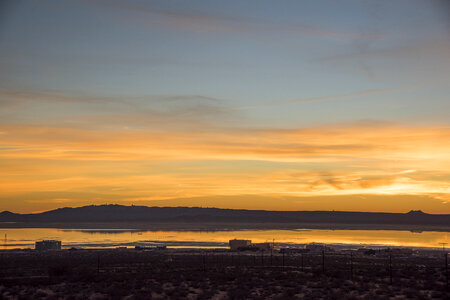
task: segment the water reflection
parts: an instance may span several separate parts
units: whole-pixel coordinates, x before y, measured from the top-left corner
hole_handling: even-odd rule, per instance
[[[64,247],[79,246],[103,247],[130,246],[138,242],[162,242],[167,243],[169,247],[225,247],[229,239],[249,239],[256,243],[269,242],[299,244],[313,243],[346,244],[360,244],[390,246],[429,247],[439,247],[439,243],[449,243],[448,232],[434,232],[430,231],[420,232],[385,230],[325,230],[311,229],[283,230],[252,230],[230,231],[160,231],[116,229],[109,230],[85,229],[23,228],[15,228],[13,229],[0,229],[1,237],[7,235],[6,244],[2,243],[1,248],[7,249],[16,248],[33,248],[35,240],[50,239],[61,240]]]

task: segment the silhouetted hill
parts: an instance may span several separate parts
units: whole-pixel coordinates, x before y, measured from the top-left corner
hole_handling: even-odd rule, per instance
[[[246,210],[190,207],[157,207],[110,205],[93,205],[74,208],[67,207],[36,214],[18,214],[5,211],[0,214],[0,222],[43,223],[95,223],[118,222],[140,222],[157,223],[161,222],[180,223],[203,223],[207,224],[220,223],[314,223],[341,224],[373,224],[384,225],[389,224],[396,225],[425,225],[450,227],[450,215],[442,215],[428,214],[421,211],[411,211],[407,213],[384,213],[362,212],[328,211],[280,211]]]

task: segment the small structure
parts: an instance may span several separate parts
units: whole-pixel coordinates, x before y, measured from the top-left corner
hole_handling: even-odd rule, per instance
[[[368,256],[372,256],[376,254],[377,252],[377,250],[369,248],[359,248],[358,250],[357,248],[357,253],[360,254]]]
[[[256,243],[251,245],[255,247],[260,251],[268,251],[273,250],[273,243],[270,243],[267,242],[263,243]]]
[[[395,248],[390,248],[384,249],[384,251],[393,255],[402,256],[412,256],[412,255],[417,253],[417,251],[413,251],[413,249],[409,248],[402,247],[399,247]]]
[[[292,254],[296,253],[301,254],[310,252],[310,249],[305,248],[293,247],[284,247],[280,248],[280,253]]]
[[[144,250],[148,251],[155,250],[166,250],[167,248],[167,246],[163,244],[153,244],[155,243],[148,244],[144,243],[140,243],[140,244],[135,245],[135,250]]]
[[[232,239],[234,240],[229,240],[229,244],[230,250],[235,251],[239,250],[240,248],[244,248],[250,246],[251,244],[251,240],[244,240]]]
[[[35,250],[41,251],[50,250],[61,250],[61,241],[53,240],[43,240],[41,241],[36,241],[35,244]]]
[[[327,246],[324,244],[314,243],[310,243],[305,246],[305,249],[307,249],[311,252],[315,252],[316,253],[324,251],[329,252],[334,250],[332,248]]]
[[[83,248],[82,247],[74,246],[70,248],[67,250],[72,251],[76,251],[83,250]]]

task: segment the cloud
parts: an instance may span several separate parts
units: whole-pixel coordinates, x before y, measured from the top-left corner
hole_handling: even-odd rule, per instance
[[[279,105],[286,104],[291,104],[311,102],[324,101],[341,99],[345,99],[361,97],[378,94],[387,93],[395,91],[400,89],[388,88],[379,88],[377,89],[371,89],[359,91],[351,93],[336,95],[327,96],[319,97],[314,97],[299,99],[292,100],[280,102],[276,103]]]
[[[405,170],[398,172],[401,174],[405,174],[412,173],[416,172],[416,170]]]
[[[406,45],[402,45],[384,48],[370,49],[366,47],[362,48],[356,45],[357,51],[351,53],[335,54],[318,59],[315,61],[351,60],[350,59],[377,57],[399,59],[420,59],[424,57],[444,58],[448,59],[450,56],[449,52],[450,46],[450,41],[440,40],[439,41],[433,40],[426,40]]]
[[[188,102],[195,101],[203,101],[216,103],[221,102],[224,100],[217,98],[208,96],[200,95],[175,95],[173,96],[158,96],[154,98],[161,100],[159,101],[190,101]]]
[[[51,103],[57,105],[64,105],[77,104],[78,111],[84,106],[91,111],[90,106],[102,103],[102,114],[94,117],[98,119],[102,119],[107,122],[109,118],[129,122],[129,115],[134,121],[143,120],[159,120],[165,118],[188,116],[197,116],[203,118],[211,116],[215,118],[219,115],[233,117],[240,111],[251,110],[257,108],[280,106],[313,102],[354,98],[387,93],[414,88],[418,88],[417,84],[415,87],[388,88],[379,88],[364,90],[343,94],[304,98],[266,103],[250,106],[239,106],[231,107],[226,105],[227,100],[205,95],[160,95],[111,97],[105,96],[100,97],[79,93],[71,93],[54,90],[33,90],[23,91],[4,89],[0,90],[0,107],[3,107],[3,113],[26,108],[39,109],[33,106]],[[88,116],[80,116],[77,120],[93,118]],[[72,114],[70,110],[65,111]]]
[[[0,131],[4,132],[0,145],[3,155],[20,156],[38,156],[80,159],[117,159],[130,160],[157,157],[169,157],[181,159],[219,159],[283,161],[335,161],[350,160],[350,157],[387,160],[448,159],[446,152],[450,147],[450,128],[445,126],[437,127],[409,127],[364,123],[336,126],[299,129],[257,129],[209,127],[201,128],[176,128],[160,123],[154,131],[149,128],[140,130],[124,129],[92,129],[39,126],[0,126]],[[415,169],[414,164],[403,169]]]
[[[7,89],[0,89],[0,108],[2,108],[0,114],[4,114],[35,105],[41,105],[46,103],[50,103],[62,105],[73,104],[83,105],[102,104],[113,104],[115,103],[130,106],[134,105],[130,102],[128,102],[121,99],[109,97],[98,97],[91,95],[77,95],[65,92],[54,90],[23,90],[23,91]]]
[[[337,53],[314,60],[319,63],[326,63],[328,68],[332,67],[331,63],[336,64],[341,67],[347,67],[352,64],[358,68],[370,79],[380,79],[382,74],[386,80],[386,76],[393,76],[398,81],[400,74],[409,78],[413,78],[418,77],[414,81],[423,85],[425,82],[437,84],[436,83],[446,84],[448,80],[447,75],[450,71],[450,41],[436,37],[432,37],[412,43],[381,48],[370,47],[363,41],[355,41],[350,51],[346,53]],[[386,68],[386,66],[395,66],[394,70],[390,67]]]
[[[323,177],[317,176],[319,179],[311,183],[309,187],[311,191],[318,190],[322,190],[324,186],[329,186],[337,190],[341,191],[359,189],[363,190],[377,188],[386,186],[390,186],[398,180],[399,180],[403,177],[386,176],[386,175],[376,177],[368,178],[353,178],[355,177],[348,174],[337,176],[327,176]]]
[[[162,10],[151,7],[146,7],[108,1],[109,2],[96,0],[94,1],[88,1],[88,3],[97,5],[103,7],[116,9],[135,13],[132,19],[153,24],[158,24],[174,28],[178,30],[199,33],[222,32],[290,32],[296,34],[311,35],[331,38],[374,39],[378,39],[385,36],[377,33],[360,33],[331,30],[324,29],[310,25],[300,24],[288,24],[261,19],[253,18],[242,18],[216,15],[212,14],[192,14],[183,12],[167,11]]]
[[[143,129],[58,127],[23,125],[0,126],[0,131],[4,133],[0,142],[0,188],[4,197],[11,199],[23,194],[41,193],[38,199],[71,199],[84,193],[87,199],[104,202],[109,199],[160,199],[223,195],[255,195],[304,196],[333,195],[337,196],[363,194],[384,195],[438,195],[443,199],[449,194],[450,138],[450,126],[403,126],[387,123],[363,122],[298,129],[266,129],[203,127],[197,128],[173,128],[165,124]]]
[[[158,123],[178,127],[206,126],[205,121],[212,120],[219,122],[228,118],[234,118],[236,111],[231,110],[224,105],[225,100],[205,95],[164,95],[99,97],[82,93],[71,93],[54,90],[34,90],[22,91],[4,89],[0,91],[0,115],[5,115],[1,123],[7,123],[17,115],[12,113],[19,111],[22,116],[29,114],[34,115],[39,112],[41,119],[35,122],[49,126],[61,124],[68,126],[91,126],[95,125],[99,127],[136,126],[150,126]],[[34,118],[28,117],[29,122]]]
[[[420,86],[418,85],[413,86],[408,86],[397,88],[379,88],[363,90],[344,94],[330,95],[326,96],[314,97],[303,98],[291,100],[277,101],[257,105],[247,106],[241,106],[231,107],[227,109],[224,108],[224,110],[235,111],[246,110],[250,110],[259,108],[263,108],[281,106],[314,102],[327,101],[356,98],[370,96],[372,95],[389,93],[403,90],[417,88]]]
[[[133,101],[171,102],[207,102],[216,103],[224,101],[218,98],[202,95],[159,95],[137,96],[101,96],[89,95],[82,93],[72,93],[55,90],[22,90],[0,89],[0,104],[4,104],[22,102],[28,103],[31,102],[42,102],[69,103],[85,104],[88,103],[120,103],[134,106]]]

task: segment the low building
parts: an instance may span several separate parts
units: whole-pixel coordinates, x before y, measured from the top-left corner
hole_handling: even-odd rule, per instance
[[[229,240],[229,244],[230,250],[235,251],[239,250],[240,248],[244,248],[250,246],[251,244],[251,240],[244,240],[232,239],[234,240]]]
[[[410,248],[399,247],[397,248],[390,248],[384,249],[384,251],[392,255],[406,256],[410,256],[417,253],[417,252]]]
[[[283,247],[281,248],[280,249],[280,253],[293,254],[299,253],[297,254],[309,253],[310,251],[310,249],[295,247]]]
[[[84,250],[82,249],[84,248],[75,246],[68,249],[70,251],[75,251]]]
[[[363,255],[369,256],[371,255],[375,255],[377,252],[377,250],[369,248],[359,248],[358,250],[357,248],[357,253]]]
[[[256,243],[251,245],[255,247],[259,250],[262,251],[269,251],[273,249],[273,243],[269,243],[267,242],[265,243]]]
[[[153,250],[166,250],[167,248],[167,246],[163,244],[137,244],[139,245],[135,245],[135,250],[148,250],[146,251]]]
[[[327,246],[324,244],[314,243],[310,243],[305,246],[305,249],[307,249],[311,252],[323,252],[321,251],[330,252],[334,250],[332,248]]]
[[[41,240],[43,241],[39,241],[35,242],[35,249],[39,251],[52,250],[61,250],[61,241],[53,240]]]

